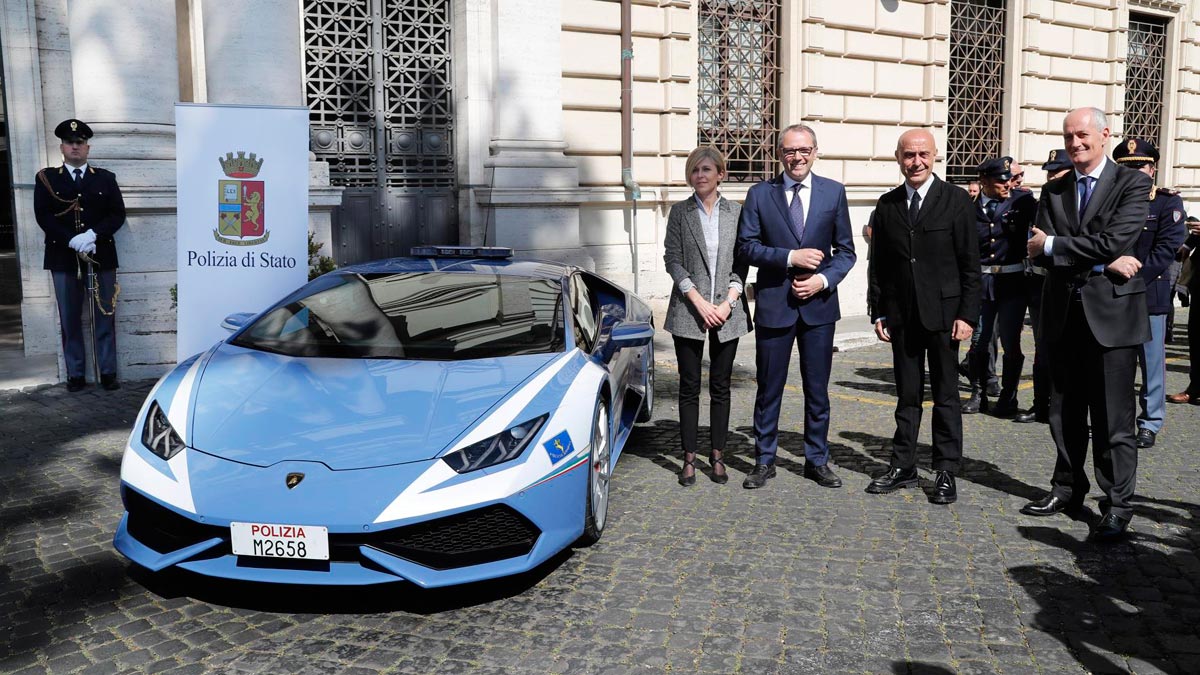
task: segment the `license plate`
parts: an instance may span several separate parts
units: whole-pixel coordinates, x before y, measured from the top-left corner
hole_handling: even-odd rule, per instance
[[[231,522],[232,551],[235,555],[244,556],[321,560],[329,560],[328,534],[327,527],[319,526]]]

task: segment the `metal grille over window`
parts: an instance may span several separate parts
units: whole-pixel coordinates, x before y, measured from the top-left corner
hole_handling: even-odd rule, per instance
[[[329,163],[331,184],[344,187],[342,206],[334,212],[334,255],[339,264],[406,254],[413,245],[457,241],[453,109],[451,0],[303,0],[306,98],[311,111],[310,145],[317,158]]]
[[[976,178],[976,167],[985,160],[1001,154],[1002,144],[1006,11],[1003,0],[951,0],[951,25],[946,173],[949,180],[959,182]]]
[[[1149,140],[1157,146],[1161,144],[1167,20],[1152,16],[1130,13],[1125,100],[1124,136]]]
[[[727,155],[728,181],[749,182],[769,177],[775,170],[774,140],[779,127],[777,122],[779,65],[778,55],[781,0],[701,0],[699,8],[699,144],[711,144]]]

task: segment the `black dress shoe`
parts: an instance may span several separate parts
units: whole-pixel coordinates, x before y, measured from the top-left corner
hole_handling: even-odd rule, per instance
[[[1029,410],[1018,414],[1013,417],[1013,421],[1017,423],[1048,423],[1048,411],[1035,408]]]
[[[101,374],[101,378],[100,382],[103,389],[110,391],[118,390],[120,387],[115,374]]]
[[[986,409],[986,404],[982,403],[985,399],[981,398],[978,392],[973,392],[969,398],[961,404],[961,414],[974,414],[979,413],[982,409]]]
[[[712,451],[709,456],[709,460],[712,471],[710,475],[710,479],[717,484],[726,484],[729,479],[726,467],[722,456],[718,456],[719,451]],[[721,469],[721,473],[717,473],[718,464]]]
[[[885,473],[874,478],[866,488],[866,492],[873,494],[882,494],[889,493],[902,488],[911,487],[918,484],[918,477],[915,468],[908,468],[892,467]]]
[[[1077,500],[1073,499],[1069,500],[1064,500],[1052,494],[1040,500],[1032,501],[1021,507],[1020,512],[1027,515],[1040,516],[1050,516],[1064,511],[1077,509],[1082,506],[1082,499]]]
[[[999,397],[1001,394],[1001,386],[999,382],[995,380],[989,382],[985,390],[986,395],[995,398]]]
[[[1103,517],[1091,534],[1091,538],[1095,541],[1102,542],[1110,542],[1118,540],[1124,537],[1129,524],[1129,520],[1116,515],[1110,512]]]
[[[930,503],[937,504],[949,504],[956,501],[957,496],[955,480],[952,473],[948,471],[937,471],[933,490],[928,496]]]
[[[1136,444],[1138,448],[1150,448],[1155,445],[1156,433],[1146,428],[1140,428],[1136,437]]]
[[[1019,410],[1016,400],[1011,400],[1007,402],[1000,400],[991,409],[991,414],[995,416],[1004,418],[1011,417],[1017,414]]]
[[[69,377],[67,380],[67,388],[68,392],[78,392],[86,388],[86,382],[84,377]]]
[[[832,470],[827,464],[818,466],[806,462],[803,472],[804,477],[814,481],[823,487],[832,488],[839,488],[843,485],[842,481]]]
[[[743,487],[746,489],[756,489],[764,486],[768,479],[775,477],[776,471],[774,464],[756,464],[754,470],[743,480]]]

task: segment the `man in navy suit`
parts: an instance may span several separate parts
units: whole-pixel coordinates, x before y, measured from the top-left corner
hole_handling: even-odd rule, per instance
[[[842,184],[810,173],[819,153],[814,129],[800,123],[786,128],[780,133],[777,151],[784,168],[782,173],[749,189],[739,220],[738,251],[744,261],[758,268],[755,305],[757,390],[754,412],[756,466],[742,484],[747,489],[759,488],[774,476],[781,400],[787,380],[793,341],[798,347],[805,405],[804,448],[806,460],[803,475],[825,487],[837,488],[843,484],[829,466],[828,434],[830,413],[828,383],[831,371],[835,322],[841,317],[836,288],[856,262],[845,188]]]

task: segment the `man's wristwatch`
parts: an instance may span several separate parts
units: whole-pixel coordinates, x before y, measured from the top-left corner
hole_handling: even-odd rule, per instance
[[[736,310],[740,299],[737,297],[731,299],[726,298],[731,310]]]

